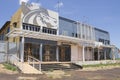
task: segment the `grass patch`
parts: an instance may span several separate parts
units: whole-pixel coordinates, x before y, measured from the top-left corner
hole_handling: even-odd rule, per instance
[[[83,65],[83,68],[93,67],[97,67],[110,66],[120,66],[120,63],[113,63],[109,64],[101,64],[89,65]]]
[[[3,64],[6,69],[13,71],[17,71],[17,67],[14,66],[8,63],[5,63]]]
[[[120,60],[120,58],[115,59],[118,60]]]

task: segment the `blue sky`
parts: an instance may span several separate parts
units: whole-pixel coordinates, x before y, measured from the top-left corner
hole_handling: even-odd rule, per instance
[[[77,21],[84,22],[85,22],[95,27],[108,31],[110,33],[111,43],[116,45],[116,46],[120,48],[120,39],[118,35],[120,34],[120,4],[120,0],[59,0],[62,4],[60,6],[60,16],[61,16],[72,19]],[[20,6],[19,4],[19,0],[0,0],[0,28],[6,21],[10,20],[11,17]],[[57,5],[58,0],[39,0],[39,3],[41,6],[51,10],[57,11],[57,8],[55,8],[56,3]],[[35,2],[38,0],[29,0],[29,2]]]

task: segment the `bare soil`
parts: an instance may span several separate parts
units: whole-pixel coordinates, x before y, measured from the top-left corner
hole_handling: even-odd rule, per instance
[[[96,69],[92,70],[88,69],[84,70],[86,69],[81,70],[77,70],[65,71],[58,71],[48,72],[44,72],[47,74],[38,75],[34,75],[24,74],[20,73],[7,70],[0,64],[0,80],[120,80],[120,67],[114,68],[114,67],[107,69],[108,68],[102,69]]]

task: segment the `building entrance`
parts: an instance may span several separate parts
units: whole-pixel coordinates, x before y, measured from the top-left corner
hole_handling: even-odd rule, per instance
[[[69,45],[63,45],[59,47],[59,61],[71,61],[71,49]]]
[[[56,61],[56,46],[50,45],[43,45],[43,57],[42,55],[43,61]]]
[[[39,50],[39,45],[37,44],[29,43],[25,43],[24,50],[24,61],[28,61],[28,56],[31,56],[37,58],[35,59],[40,59]]]

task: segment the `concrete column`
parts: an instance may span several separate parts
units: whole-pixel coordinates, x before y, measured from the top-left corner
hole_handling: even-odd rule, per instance
[[[22,36],[21,43],[21,62],[24,62],[24,39],[25,41],[24,36]]]
[[[84,45],[82,50],[83,56],[83,63],[85,60],[85,50],[84,52],[85,47]]]
[[[59,46],[57,46],[56,49],[56,59],[58,63],[59,61]]]
[[[115,59],[115,57],[114,48],[112,48],[112,55],[114,61]]]
[[[98,60],[100,60],[99,48],[98,46]]]
[[[104,60],[106,60],[106,48],[104,51]]]
[[[40,56],[40,60],[42,63],[42,55],[43,57],[42,53],[43,51],[42,52],[43,48],[43,44],[41,42],[40,47],[40,54],[39,52]]]
[[[82,34],[83,36],[82,31],[82,22],[80,26],[80,30],[81,40],[82,38]]]
[[[92,60],[94,60],[94,48],[92,48]]]
[[[43,26],[40,27],[40,32],[42,32],[43,28]]]
[[[89,48],[87,46],[87,59],[89,62],[89,56],[90,58],[89,53]]]

